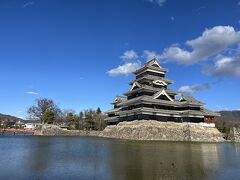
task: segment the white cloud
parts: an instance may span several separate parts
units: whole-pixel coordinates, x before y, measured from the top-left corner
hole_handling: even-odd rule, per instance
[[[112,69],[108,71],[108,74],[111,76],[129,75],[130,74],[137,70],[139,67],[140,69],[141,63],[139,62],[130,63],[132,62],[128,63],[126,63],[117,67],[117,68]]]
[[[176,18],[172,16],[171,15],[170,20],[174,21],[175,19]]]
[[[211,56],[221,52],[230,46],[235,45],[240,42],[240,33],[239,31],[235,31],[233,27],[229,26],[216,26],[210,29],[207,29],[203,32],[201,36],[197,38],[192,40],[186,41],[186,45],[192,48],[192,51],[189,51],[174,45],[168,48],[166,48],[161,56],[162,59],[166,59],[168,61],[172,61],[176,62],[180,64],[193,64],[206,59]]]
[[[141,67],[141,63],[138,59],[139,56],[138,55],[134,50],[128,50],[124,52],[122,56],[119,57],[124,61],[124,64],[112,69],[107,72],[110,76],[114,76],[129,75],[135,71],[139,68]]]
[[[134,61],[138,58],[138,54],[133,50],[128,50],[124,52],[122,56],[120,56],[121,59],[125,61]]]
[[[231,76],[240,77],[240,56],[234,56],[230,57],[226,56],[220,56],[215,59],[217,59],[214,64],[215,65],[206,65],[203,71],[206,74],[216,76]]]
[[[154,57],[158,59],[161,57],[161,56],[154,51],[146,50],[144,50],[143,53],[143,58],[147,61],[148,61],[154,58]]]
[[[210,85],[208,83],[204,83],[202,84],[192,85],[190,86],[188,85],[180,87],[179,90],[181,93],[190,94],[192,94],[200,91],[205,90],[210,88]]]
[[[238,3],[239,7],[240,5],[240,0]]]
[[[166,2],[166,0],[148,0],[148,2],[156,4],[160,6],[161,8]]]
[[[129,51],[125,51],[122,56],[119,57],[125,62],[121,65],[120,65],[116,68],[114,68],[108,71],[107,73],[111,76],[129,75],[130,74],[134,72],[139,68],[141,67],[141,61],[148,61],[154,58],[154,57],[158,59],[162,56],[154,51],[146,50],[145,49],[140,57],[139,57],[137,53],[133,50],[127,50]]]
[[[31,91],[27,91],[29,92],[26,92],[26,94],[33,95],[39,95],[39,93]]]
[[[28,1],[30,2],[26,2],[23,6],[23,8],[30,6],[31,6],[35,3],[32,1]]]

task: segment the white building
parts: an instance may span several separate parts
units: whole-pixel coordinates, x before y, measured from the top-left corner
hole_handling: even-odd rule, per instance
[[[40,123],[26,123],[24,129],[34,130],[39,128],[41,125]]]

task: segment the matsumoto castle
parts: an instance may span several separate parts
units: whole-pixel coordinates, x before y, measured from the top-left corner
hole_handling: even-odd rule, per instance
[[[145,120],[169,121],[180,122],[203,122],[207,120],[212,119],[216,116],[219,116],[219,114],[206,109],[202,106],[205,104],[197,100],[191,96],[186,96],[182,95],[180,99],[175,99],[175,96],[181,93],[175,90],[168,89],[168,85],[173,83],[173,81],[165,77],[165,73],[169,70],[168,69],[161,67],[158,63],[156,58],[153,59],[144,64],[144,66],[139,69],[135,71],[136,79],[128,84],[131,84],[131,89],[122,96],[117,96],[115,100],[111,103],[115,106],[113,109],[107,112],[108,116],[105,120],[106,120],[107,124],[116,124],[122,121]]]

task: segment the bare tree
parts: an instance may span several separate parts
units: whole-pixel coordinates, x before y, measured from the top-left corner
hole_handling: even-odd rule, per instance
[[[42,123],[46,123],[43,118],[44,114],[48,111],[52,111],[54,114],[54,119],[56,120],[60,117],[61,113],[61,111],[59,107],[55,104],[53,100],[45,98],[41,98],[43,99],[37,99],[36,101],[36,105],[31,106],[27,111],[30,117],[31,118],[41,120]]]

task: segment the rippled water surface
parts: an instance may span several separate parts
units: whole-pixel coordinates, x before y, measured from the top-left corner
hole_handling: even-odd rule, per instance
[[[106,180],[111,179],[115,180],[130,179],[138,179],[136,180],[146,179],[233,179],[240,180],[240,144],[226,143],[193,143],[171,142],[149,142],[127,141],[87,137],[46,137],[24,136],[0,136],[0,179],[95,179],[101,179]]]

